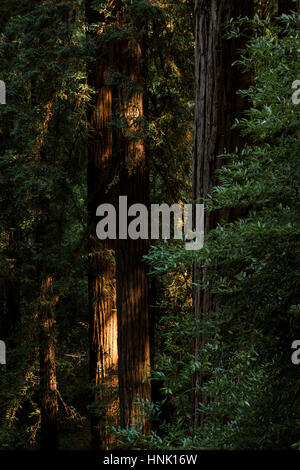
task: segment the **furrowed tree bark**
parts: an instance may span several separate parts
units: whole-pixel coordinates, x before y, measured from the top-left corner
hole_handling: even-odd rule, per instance
[[[115,247],[113,241],[109,240],[101,241],[96,238],[95,232],[96,224],[96,210],[99,205],[105,203],[113,203],[114,194],[114,187],[113,182],[117,164],[113,155],[113,134],[110,125],[112,118],[112,86],[107,83],[113,64],[113,48],[111,43],[107,44],[102,40],[99,33],[100,48],[98,46],[96,61],[89,74],[89,85],[94,88],[95,94],[88,113],[88,118],[90,127],[89,136],[88,159],[88,222],[91,233],[89,237],[89,250],[90,256],[88,280],[89,290],[90,359],[90,376],[94,389],[94,406],[91,413],[92,437],[92,449],[108,449],[114,443],[108,426],[118,424],[119,407],[117,395],[118,377],[117,315],[115,293]],[[99,22],[102,18],[98,13],[91,9],[90,1],[86,1],[86,15],[88,24]]]
[[[3,322],[1,324],[2,328],[1,332],[3,341],[4,339],[11,350],[16,346],[16,342],[15,338],[20,318],[21,285],[20,278],[20,267],[21,265],[19,252],[21,240],[21,231],[14,217],[12,217],[8,222],[8,238],[7,243],[6,258],[10,261],[11,267],[5,278],[4,284],[5,292],[5,298],[4,311],[5,313]],[[7,204],[9,204],[9,194],[7,200]],[[11,185],[13,189],[13,184],[11,184]]]
[[[59,443],[58,432],[58,400],[56,370],[55,351],[55,306],[58,300],[54,295],[53,289],[54,269],[49,255],[54,256],[54,249],[57,232],[57,228],[52,218],[53,214],[50,213],[49,200],[46,194],[40,196],[38,209],[40,219],[36,228],[37,268],[37,284],[39,287],[38,312],[39,330],[39,353],[40,375],[40,396],[41,418],[41,446],[42,450],[58,450]],[[45,157],[43,150],[41,148],[39,156],[42,162]]]
[[[40,174],[38,174],[37,179],[43,189],[40,193],[36,210],[37,223],[35,231],[35,242],[37,253],[37,269],[36,274],[39,291],[38,306],[39,336],[40,391],[41,423],[41,450],[58,450],[59,445],[58,426],[58,399],[55,354],[55,307],[57,299],[53,291],[53,282],[55,275],[55,258],[60,234],[56,227],[56,212],[50,209],[50,200],[51,192],[44,185]],[[31,100],[33,108],[40,106],[43,111],[40,115],[43,123],[42,131],[37,134],[33,153],[40,162],[46,166],[49,164],[49,157],[44,147],[52,116],[55,93],[55,79],[50,73],[48,87],[41,90],[38,83],[34,80],[31,81]]]
[[[120,410],[121,424],[124,428],[141,422],[143,432],[147,434],[150,430],[150,421],[141,415],[142,407],[136,402],[140,400],[151,400],[151,388],[149,378],[149,368],[150,364],[148,284],[147,268],[141,257],[147,252],[148,244],[147,240],[138,239],[134,240],[129,238],[117,240],[117,299],[118,323],[119,378]],[[143,99],[144,79],[142,71],[143,54],[142,49],[142,41],[143,27],[138,31],[119,41],[119,52],[120,76],[124,78],[122,85],[118,90],[118,112],[123,125],[122,131],[118,133],[118,139],[116,143],[116,151],[119,155],[120,162],[118,195],[127,196],[128,207],[135,203],[148,204],[148,175],[145,149],[142,137],[142,129],[141,124],[144,112]],[[120,25],[124,28],[129,21],[126,2],[122,2],[118,16]]]
[[[195,6],[196,20],[195,81],[195,130],[193,172],[193,200],[199,203],[206,197],[217,182],[216,170],[221,167],[221,161],[217,156],[223,153],[234,151],[240,143],[238,132],[231,130],[235,117],[239,117],[242,107],[242,101],[236,94],[237,90],[245,87],[246,81],[236,67],[231,66],[237,55],[237,50],[243,46],[242,40],[228,40],[224,38],[223,23],[233,17],[253,15],[253,2],[249,0],[245,1],[235,0],[196,0]],[[214,310],[213,299],[209,289],[202,290],[196,287],[193,298],[193,307],[196,318],[205,321],[208,317],[209,312]],[[193,401],[195,426],[203,426],[203,416],[199,416],[198,409],[199,402],[207,402],[206,396],[199,391],[206,379],[200,369],[194,376],[194,394]],[[215,227],[220,219],[220,213],[206,213],[205,220],[205,234]],[[196,358],[208,339],[206,334],[202,334],[197,337],[195,346]],[[196,266],[194,270],[194,278],[196,282],[205,279],[205,273]],[[221,215],[229,220],[238,215],[233,212]]]

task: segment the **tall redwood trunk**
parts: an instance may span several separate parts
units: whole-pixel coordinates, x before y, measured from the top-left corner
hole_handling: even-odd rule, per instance
[[[138,399],[151,401],[151,388],[149,378],[150,355],[149,332],[148,278],[146,265],[142,259],[147,250],[148,244],[146,240],[132,240],[128,238],[119,240],[117,246],[117,294],[118,328],[119,372],[119,385],[121,425],[125,427],[140,422],[145,433],[149,432],[150,424],[148,420],[141,416],[142,408],[137,403]],[[146,155],[142,136],[141,121],[143,117],[143,96],[144,80],[142,72],[142,31],[136,31],[133,35],[119,42],[119,55],[120,73],[124,80],[119,90],[119,112],[124,126],[116,146],[116,151],[119,155],[120,162],[118,194],[128,197],[128,207],[135,203],[148,204],[148,175],[146,161]],[[125,26],[128,20],[125,1],[119,12],[119,19],[120,25]]]
[[[107,84],[113,61],[112,57],[113,49],[112,45],[100,41],[102,37],[98,36],[99,46],[95,63],[89,74],[89,83],[96,91],[88,113],[90,129],[89,135],[88,164],[88,221],[90,230],[89,241],[89,249],[90,257],[88,281],[89,286],[90,360],[90,376],[94,389],[94,406],[91,413],[92,435],[92,449],[109,448],[112,443],[112,439],[107,426],[111,424],[117,425],[118,419],[118,402],[117,397],[118,377],[117,370],[118,358],[117,335],[117,319],[115,293],[115,263],[114,242],[109,240],[100,242],[96,237],[95,231],[96,223],[96,209],[100,204],[113,202],[113,181],[116,169],[116,162],[113,156],[113,144],[112,129],[109,125],[112,120],[112,86]],[[89,24],[95,23],[101,19],[99,14],[90,8],[90,1],[86,1],[86,16]]]
[[[253,16],[253,0],[196,0],[195,10],[196,16],[195,82],[195,132],[193,178],[193,198],[197,203],[206,197],[217,182],[216,171],[221,166],[221,161],[217,156],[227,151],[234,151],[240,140],[237,132],[231,130],[234,120],[240,113],[242,104],[240,98],[236,95],[236,91],[245,85],[244,79],[236,67],[231,66],[237,55],[237,50],[243,46],[240,40],[228,40],[224,38],[224,22],[233,17],[244,16]],[[199,318],[205,320],[209,312],[214,308],[211,294],[209,289],[203,290],[196,288],[194,294],[194,313]],[[220,213],[208,213],[205,217],[205,234],[216,226],[220,217]],[[193,399],[195,422],[196,427],[202,423],[197,410],[199,401],[206,401],[206,397],[196,391]],[[196,357],[207,341],[207,336],[203,334],[196,339]],[[201,386],[205,380],[201,371],[195,374],[194,388]],[[205,273],[196,266],[193,273],[195,281],[203,279]],[[228,219],[237,215],[233,213],[221,214]]]

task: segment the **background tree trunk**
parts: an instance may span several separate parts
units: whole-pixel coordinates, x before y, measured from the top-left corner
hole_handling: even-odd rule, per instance
[[[91,414],[92,426],[92,449],[108,448],[112,442],[112,437],[109,432],[108,425],[112,424],[116,425],[118,421],[119,406],[117,397],[118,377],[117,369],[118,361],[117,330],[117,318],[115,292],[115,259],[114,244],[112,240],[102,241],[98,240],[95,235],[96,219],[96,208],[103,203],[113,202],[114,187],[112,183],[115,175],[116,163],[113,157],[113,137],[112,128],[108,126],[112,119],[112,86],[107,84],[109,74],[112,70],[113,58],[113,47],[104,43],[98,48],[96,62],[89,74],[89,84],[96,91],[89,112],[89,118],[90,130],[88,156],[88,220],[90,232],[89,239],[89,249],[90,257],[88,281],[89,285],[90,361],[90,375],[92,384],[95,388],[94,399],[96,403]],[[101,19],[98,13],[90,9],[90,2],[87,1],[86,15],[89,24],[95,23]]]
[[[237,50],[243,46],[241,40],[229,40],[224,38],[224,22],[233,17],[253,15],[253,1],[227,0],[197,0],[195,5],[196,19],[195,81],[195,129],[193,175],[193,200],[199,203],[206,197],[217,182],[216,170],[221,167],[221,159],[216,157],[222,153],[233,151],[240,143],[238,132],[231,130],[235,117],[239,117],[242,106],[242,100],[236,94],[237,90],[246,86],[246,80],[232,64],[236,57]],[[210,289],[202,290],[196,287],[193,300],[195,315],[205,320],[208,313],[214,308]],[[196,373],[194,385],[196,390],[193,400],[194,404],[195,426],[202,424],[197,410],[199,401],[206,401],[206,397],[200,395],[197,390],[203,383],[205,379],[201,371]],[[205,214],[205,234],[215,227],[220,219],[221,214],[216,212]],[[203,334],[197,338],[195,347],[196,351],[196,357],[207,341],[207,336]],[[206,274],[196,266],[193,273],[195,282],[204,278]],[[231,219],[237,215],[233,212],[222,215],[222,218]]]
[[[58,399],[55,354],[55,307],[57,300],[53,292],[53,281],[55,277],[56,267],[55,261],[62,231],[62,225],[58,229],[56,212],[51,209],[48,186],[40,193],[36,210],[37,224],[35,230],[37,257],[37,283],[39,291],[38,308],[39,332],[40,391],[41,417],[41,450],[57,450],[59,445],[58,428]],[[31,97],[32,107],[44,106],[44,112],[40,115],[43,122],[43,131],[37,135],[34,151],[43,165],[48,166],[50,157],[45,148],[45,143],[51,121],[56,89],[55,77],[50,74],[47,89],[40,90],[35,80],[30,81],[32,92]],[[37,174],[38,181],[42,182],[43,172]]]
[[[48,275],[42,281],[40,297],[40,364],[40,378],[41,400],[41,445],[43,450],[57,450],[58,446],[58,439],[57,416],[58,411],[57,394],[56,368],[54,342],[55,306],[56,300],[53,294],[53,281],[52,277]]]

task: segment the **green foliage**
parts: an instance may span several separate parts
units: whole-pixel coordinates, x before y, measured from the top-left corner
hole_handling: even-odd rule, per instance
[[[206,322],[197,322],[192,313],[179,307],[176,320],[168,313],[163,317],[168,330],[163,332],[164,350],[159,356],[160,371],[154,371],[153,378],[162,381],[161,393],[167,398],[172,396],[174,422],[162,423],[157,432],[162,439],[161,448],[184,448],[188,440],[188,448],[207,449],[273,449],[297,447],[299,439],[299,394],[300,384],[296,366],[291,363],[291,344],[300,334],[296,313],[299,302],[300,245],[299,240],[299,170],[298,159],[300,150],[299,131],[300,108],[291,102],[292,84],[299,76],[299,32],[296,15],[289,17],[285,16],[277,26],[268,18],[264,21],[257,17],[246,25],[253,27],[253,38],[242,53],[238,65],[254,76],[252,87],[240,93],[248,99],[251,107],[240,121],[236,123],[245,139],[245,145],[233,155],[223,154],[224,163],[219,173],[219,183],[206,202],[206,209],[211,211],[234,207],[248,211],[246,216],[234,222],[223,221],[207,238],[203,249],[198,253],[196,262],[206,270],[207,275],[204,284],[199,283],[199,289],[209,288],[213,293],[217,309],[209,314]],[[163,244],[152,248],[147,258],[156,274],[178,276],[195,261],[194,254],[185,252],[181,245]],[[206,379],[197,392],[206,399],[200,402],[198,413],[203,416],[203,428],[191,427],[191,409],[190,405],[193,371],[200,368]],[[204,332],[209,338],[196,361],[187,342]],[[230,35],[241,29],[243,22],[230,23]],[[174,302],[168,302],[170,311],[174,310]],[[178,347],[180,357],[175,353]]]

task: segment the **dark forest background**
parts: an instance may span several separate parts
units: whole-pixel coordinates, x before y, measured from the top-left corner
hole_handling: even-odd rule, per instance
[[[195,0],[2,0],[0,7],[0,79],[6,83],[7,103],[0,106],[0,339],[7,344],[7,365],[0,365],[0,450],[45,449],[198,449],[300,449],[300,367],[292,363],[292,343],[300,337],[300,205],[299,196],[300,106],[292,102],[293,84],[299,78],[299,2],[286,0]],[[96,208],[103,203],[116,204],[119,195],[127,195],[129,204],[205,203],[205,245],[200,251],[186,251],[184,241],[100,240],[96,237]]]

